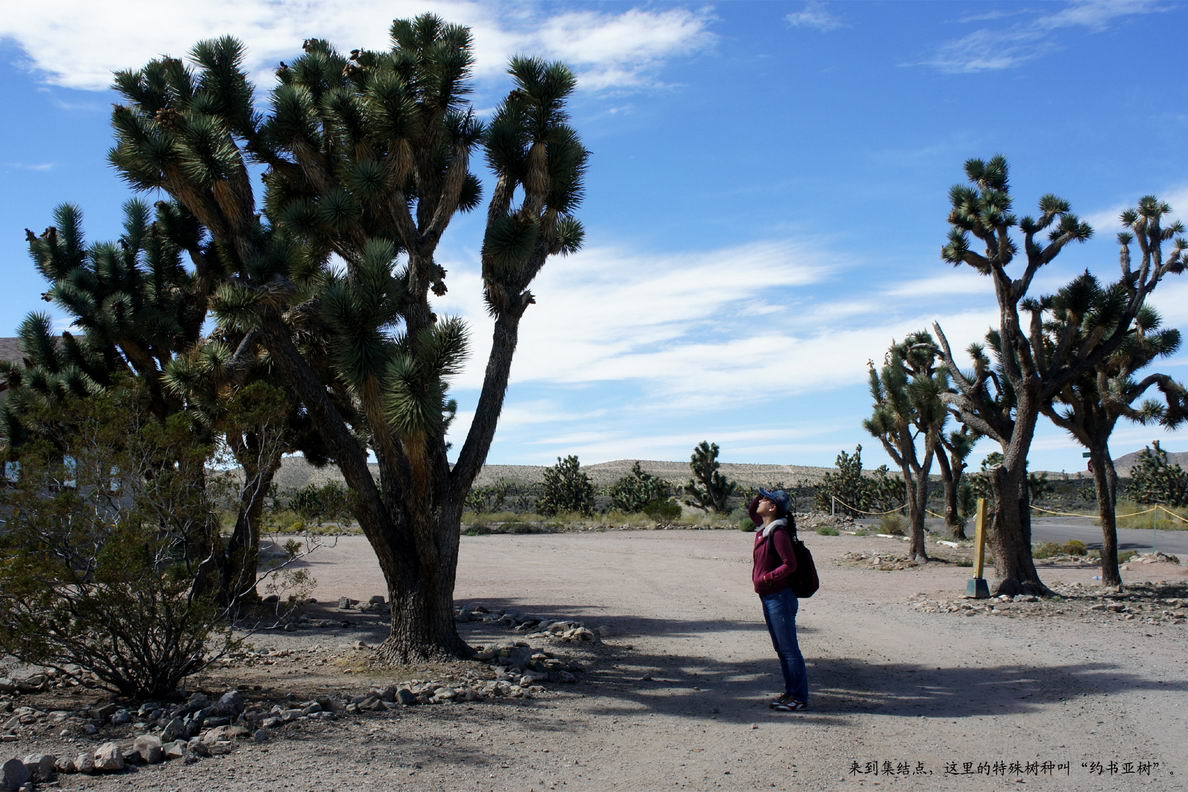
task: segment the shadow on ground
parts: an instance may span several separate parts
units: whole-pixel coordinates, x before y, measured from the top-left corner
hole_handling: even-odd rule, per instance
[[[843,724],[849,715],[868,714],[937,718],[957,718],[1028,713],[1050,704],[1090,696],[1109,696],[1139,691],[1188,691],[1188,680],[1160,681],[1145,678],[1110,663],[1082,663],[1048,666],[982,664],[956,667],[939,667],[908,663],[875,663],[856,658],[832,658],[823,663],[806,657],[810,682],[810,710],[793,715],[768,711],[765,704],[781,688],[775,654],[761,662],[694,655],[697,637],[710,632],[759,633],[766,642],[766,629],[761,621],[653,619],[603,615],[591,607],[586,615],[569,607],[567,617],[605,626],[611,641],[603,648],[604,658],[587,672],[581,691],[608,701],[591,709],[592,714],[621,714],[643,711],[672,716],[750,723],[765,715]],[[643,635],[689,638],[690,653],[659,654],[636,651],[630,640]],[[535,615],[562,614],[562,607],[511,600],[483,601],[487,607],[508,608]]]

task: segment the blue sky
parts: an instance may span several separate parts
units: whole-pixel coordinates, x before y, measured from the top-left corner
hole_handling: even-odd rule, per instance
[[[509,54],[526,53],[566,61],[580,76],[573,120],[593,154],[582,217],[588,238],[580,254],[552,259],[533,287],[538,300],[525,317],[505,413],[489,462],[543,464],[574,452],[586,463],[624,458],[684,459],[703,438],[719,443],[724,461],[830,465],[838,450],[860,442],[871,465],[886,461],[879,444],[860,427],[870,408],[865,361],[880,358],[892,339],[939,320],[956,348],[980,339],[995,314],[989,281],[941,262],[949,186],[961,181],[965,158],[1007,156],[1019,213],[1031,212],[1041,194],[1056,192],[1096,228],[1095,239],[1068,250],[1037,279],[1037,292],[1053,290],[1083,268],[1110,279],[1117,271],[1117,213],[1143,195],[1155,193],[1188,218],[1188,99],[1181,62],[1188,7],[1171,1],[911,2],[536,3],[220,0],[97,3],[55,0],[6,10],[0,22],[0,96],[9,122],[0,127],[0,335],[12,335],[27,311],[47,309],[25,249],[23,228],[44,229],[56,204],[68,200],[83,206],[90,240],[113,239],[128,190],[107,165],[112,69],[138,66],[158,53],[182,54],[198,39],[230,32],[245,40],[263,101],[277,60],[292,59],[306,36],[327,38],[343,49],[384,46],[389,20],[429,10],[473,28],[477,49],[474,106],[485,113],[509,87],[503,72]],[[455,432],[464,431],[480,385],[489,334],[477,276],[482,213],[454,221],[438,253],[450,288],[439,309],[468,317],[474,330],[471,362],[454,384],[461,408]],[[1080,447],[1044,423],[1031,456],[1033,469],[1082,470]],[[1163,283],[1154,300],[1169,325],[1188,330],[1187,274]],[[1114,437],[1118,455],[1159,437],[1172,451],[1184,448],[1186,433],[1122,425]],[[1177,378],[1188,377],[1188,350],[1159,365]]]

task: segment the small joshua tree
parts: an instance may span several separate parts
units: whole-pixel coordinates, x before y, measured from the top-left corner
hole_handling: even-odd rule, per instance
[[[1179,465],[1168,461],[1167,453],[1156,439],[1150,447],[1145,447],[1140,453],[1136,464],[1131,471],[1130,493],[1136,502],[1146,504],[1161,504],[1178,507],[1188,505],[1188,473]]]
[[[612,485],[609,492],[613,507],[622,511],[632,513],[646,511],[649,506],[668,497],[668,485],[661,479],[642,470],[640,462],[636,461],[628,475],[621,478]]]
[[[563,458],[558,457],[557,464],[545,470],[543,486],[544,493],[535,506],[540,514],[552,515],[564,512],[574,512],[587,516],[592,515],[594,511],[594,487],[587,474],[580,469],[579,459],[575,454]]]
[[[720,513],[727,511],[727,501],[737,488],[737,484],[719,472],[720,464],[717,459],[719,452],[719,446],[703,440],[694,450],[691,456],[690,465],[694,478],[686,484],[683,491],[690,505],[706,510]]]
[[[945,389],[947,378],[942,369],[938,371],[937,351],[931,335],[924,330],[907,336],[903,341],[891,345],[881,370],[869,363],[870,388],[874,404],[873,415],[862,424],[875,437],[881,441],[887,453],[900,468],[903,476],[911,533],[910,559],[928,561],[925,545],[925,523],[930,469],[938,448],[947,414],[938,394]]]

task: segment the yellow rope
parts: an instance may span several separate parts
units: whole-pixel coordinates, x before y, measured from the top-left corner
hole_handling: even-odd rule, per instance
[[[885,512],[875,512],[865,511],[849,505],[834,496],[832,496],[835,502],[853,511],[863,514],[874,516],[880,516],[898,512],[902,510],[905,506],[900,506]]]
[[[1188,520],[1172,511],[1161,505],[1156,507],[1157,508],[1173,518],[1181,522],[1188,524]]]
[[[1145,510],[1126,514],[1116,514],[1114,519],[1125,519],[1146,514],[1157,511],[1161,511],[1178,521],[1188,524],[1188,519],[1159,504]],[[1090,515],[1050,510],[1031,504],[1030,509],[1052,515],[1095,520],[1099,519],[1099,515]],[[840,505],[857,513],[873,516],[880,516],[900,512],[906,505],[882,512],[876,512],[866,511],[849,505],[834,496],[833,500]],[[944,515],[925,509],[927,514],[936,518],[945,519]]]
[[[1086,519],[1099,519],[1099,515],[1089,515],[1077,513],[1063,512],[1055,511],[1032,505],[1033,510],[1059,516],[1076,517]],[[1183,519],[1161,506],[1153,506],[1151,508],[1137,512],[1126,514],[1116,514],[1115,519],[1123,519],[1150,513],[1159,510],[1167,511],[1178,519]]]

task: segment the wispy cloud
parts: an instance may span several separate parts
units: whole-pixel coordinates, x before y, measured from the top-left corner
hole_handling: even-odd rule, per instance
[[[984,27],[940,46],[933,55],[917,64],[930,66],[947,73],[971,73],[1009,69],[1043,56],[1060,47],[1055,35],[1058,31],[1076,29],[1098,32],[1106,30],[1115,22],[1125,17],[1169,11],[1174,7],[1156,0],[1073,0],[1057,10],[1044,6],[1032,13],[1028,19],[1003,27]],[[971,22],[994,21],[1014,14],[997,15],[993,13],[965,18]]]
[[[828,32],[845,26],[845,22],[841,18],[830,12],[823,0],[807,0],[803,9],[797,12],[789,13],[785,18],[788,23],[795,27],[805,27],[824,32]]]
[[[19,162],[3,162],[0,167],[5,170],[18,170],[38,172],[45,172],[54,169],[58,163],[54,162],[31,163]]]
[[[225,34],[237,35],[248,45],[248,69],[266,86],[278,60],[291,59],[309,35],[324,37],[346,50],[356,47],[379,49],[389,47],[388,30],[391,20],[432,11],[452,23],[467,24],[473,32],[477,57],[475,72],[479,79],[502,78],[509,56],[525,52],[569,62],[578,73],[580,87],[589,90],[635,90],[660,84],[658,73],[668,61],[712,47],[715,37],[709,28],[713,18],[707,10],[632,8],[619,12],[549,12],[555,7],[527,4],[515,7],[487,0],[328,0],[287,4],[283,12],[273,0],[173,0],[168,3],[137,2],[134,12],[113,16],[107,6],[87,0],[65,0],[53,3],[26,3],[7,8],[0,18],[0,38],[9,37],[22,49],[28,66],[51,84],[85,90],[107,89],[114,70],[136,67],[163,53],[185,54],[197,40]],[[110,46],[116,35],[120,46]]]

